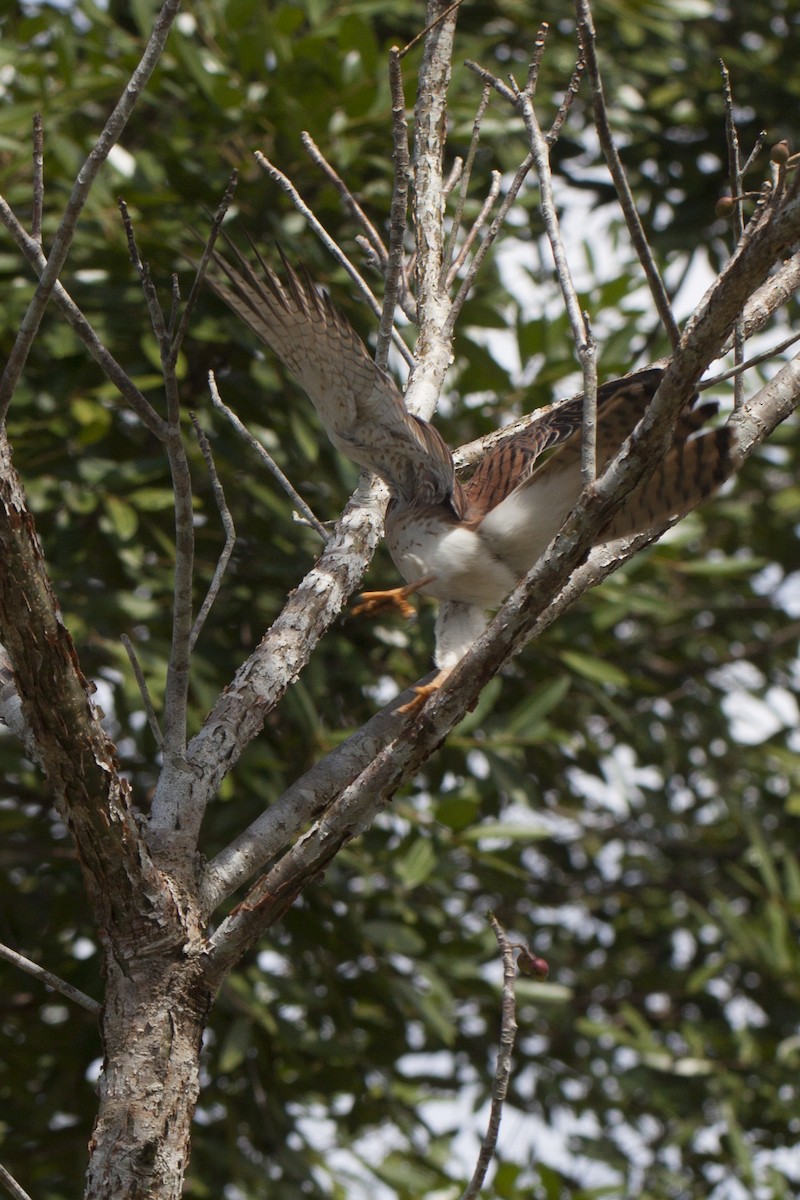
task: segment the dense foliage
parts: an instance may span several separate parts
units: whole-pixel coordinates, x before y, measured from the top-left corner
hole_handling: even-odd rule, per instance
[[[520,981],[519,1043],[493,1196],[789,1197],[797,1191],[800,862],[795,851],[800,800],[797,422],[788,421],[727,491],[588,597],[486,689],[479,704],[411,788],[293,909],[273,941],[227,983],[212,1021],[187,1194],[198,1197],[457,1196],[472,1166],[472,1127],[480,1132],[496,1046],[500,971],[486,910],[551,962],[548,982]],[[420,4],[196,0],[179,19],[153,84],[90,198],[63,278],[114,354],[156,405],[161,404],[157,356],[116,208],[122,193],[163,298],[175,269],[188,287],[187,260],[234,167],[240,169],[237,222],[262,244],[306,261],[366,335],[372,321],[250,152],[259,147],[288,174],[349,253],[359,253],[335,192],[303,153],[299,133],[308,130],[380,225],[391,189],[386,50],[420,31]],[[154,785],[156,751],[119,635],[132,636],[153,696],[159,698],[169,637],[172,549],[171,489],[161,453],[55,313],[50,313],[8,423],[64,613],[140,796]],[[745,155],[759,130],[792,140],[800,80],[784,67],[800,51],[800,16],[786,0],[712,5],[701,0],[609,0],[596,6],[604,72],[633,185],[670,281],[699,280],[726,255],[730,232],[713,214],[726,180],[723,110],[716,60],[722,53],[731,72]],[[305,398],[209,295],[203,300],[180,366],[186,413],[195,408],[208,431],[239,537],[230,573],[194,656],[193,697],[198,721],[315,556],[315,534],[293,521],[289,502],[207,402],[206,371],[216,368],[224,397],[259,434],[322,520],[338,513],[357,473],[328,447]],[[0,191],[21,216],[30,212],[30,123],[37,110],[45,121],[45,244],[76,170],[135,64],[155,5],[18,6],[0,17]],[[274,714],[209,815],[202,848],[211,855],[323,753],[369,716],[395,680],[404,686],[428,669],[432,614],[425,605],[414,628],[344,619]],[[41,1200],[77,1195],[92,1121],[99,1041],[92,1020],[2,963],[1,1161]],[[547,265],[531,186],[514,230],[516,273],[489,266],[467,308],[440,426],[453,446],[571,389],[576,364]],[[98,997],[102,966],[65,829],[55,818],[37,772],[8,735],[0,736],[1,939]],[[572,255],[585,266],[585,301],[602,342],[601,371],[606,378],[665,352],[587,131],[588,104],[579,96],[556,157]],[[463,7],[460,56],[524,74],[535,32],[529,4],[497,0]],[[513,170],[525,151],[499,102],[486,118],[470,201],[477,212],[490,169]],[[28,271],[7,235],[0,244],[0,353],[7,353],[32,288]],[[563,5],[542,1],[534,18],[553,21],[539,95],[560,97],[574,60],[574,34]],[[194,450],[201,600],[222,541],[200,451]],[[452,82],[451,153],[464,152],[480,92],[474,76],[458,65]],[[372,578],[394,579],[390,559],[379,553]],[[415,52],[405,59],[411,98]]]

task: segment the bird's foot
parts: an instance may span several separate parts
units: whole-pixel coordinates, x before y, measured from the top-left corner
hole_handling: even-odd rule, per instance
[[[395,710],[400,714],[406,715],[419,713],[429,698],[437,692],[446,678],[450,673],[450,669],[444,669],[439,671],[431,681],[426,684],[414,686],[412,690],[414,694],[412,699]]]
[[[415,608],[408,602],[407,597],[417,591],[431,581],[434,576],[426,576],[414,583],[391,589],[376,591],[366,591],[361,593],[358,604],[351,610],[351,616],[375,616],[392,609],[399,610],[400,615],[406,619],[413,617],[416,613]]]

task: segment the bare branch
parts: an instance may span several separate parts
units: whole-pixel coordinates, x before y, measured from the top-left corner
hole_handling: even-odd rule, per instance
[[[251,434],[233,411],[222,402],[214,374],[209,372],[209,387],[213,405],[222,413],[246,442],[257,454],[267,468],[277,480],[302,515],[306,523],[318,533],[325,543],[329,540],[329,533],[294,487],[262,444]]]
[[[86,348],[144,425],[162,442],[166,437],[167,425],[100,340],[93,328],[60,282],[54,286],[53,295],[55,303]],[[47,260],[37,242],[29,236],[5,201],[0,198],[0,218],[40,277],[44,274],[47,267]]]
[[[586,62],[591,86],[595,125],[602,150],[613,181],[631,239],[644,272],[656,307],[673,349],[678,345],[680,333],[673,314],[668,294],[649,246],[623,166],[618,154],[609,122],[596,48],[596,39],[590,0],[576,0],[578,34],[582,52]]]
[[[121,198],[119,204],[132,262],[139,275],[153,330],[158,343],[167,404],[168,432],[165,443],[173,487],[175,519],[175,562],[173,584],[173,611],[171,644],[164,699],[164,747],[168,757],[157,788],[153,806],[154,820],[161,816],[160,797],[171,785],[173,760],[180,759],[185,751],[192,624],[192,592],[194,561],[194,525],[191,475],[181,430],[181,412],[178,382],[175,370],[176,359],[161,306],[147,266],[141,259],[126,204]]]
[[[503,978],[501,1008],[501,1028],[499,1049],[492,1087],[492,1096],[489,1121],[472,1177],[460,1200],[475,1200],[479,1195],[496,1148],[502,1114],[507,1094],[511,1071],[511,1060],[517,1031],[516,1016],[516,970],[512,948],[507,935],[494,915],[490,912],[489,919],[500,949],[503,965]]]
[[[238,181],[238,171],[233,171],[213,219],[186,303],[176,332],[173,333],[173,324],[171,320],[169,333],[171,344],[170,361],[175,364],[182,345],[204,281],[208,264],[210,260],[225,217],[232,201]]]
[[[120,137],[133,110],[161,55],[171,27],[180,6],[180,0],[166,0],[154,23],[146,48],[122,95],[90,153],[77,175],[70,197],[52,243],[47,261],[0,380],[0,422],[4,421],[10,401],[23,369],[43,316],[67,256],[79,217],[94,182],[110,151]]]
[[[548,22],[542,22],[539,27],[534,45],[534,49],[529,65],[527,80],[527,88],[531,96],[535,96],[538,81],[538,77],[546,45],[546,41],[550,26]]]
[[[495,204],[500,191],[501,181],[500,171],[493,170],[491,174],[491,181],[490,189],[479,213],[468,233],[448,273],[446,281],[447,288],[451,287],[458,273],[469,254],[476,239],[483,228]]]
[[[576,64],[569,84],[566,90],[546,138],[548,145],[553,146],[558,139],[579,88],[586,66],[585,62],[582,57]]]
[[[743,319],[746,337],[750,337],[761,330],[771,318],[800,288],[800,252],[797,252],[783,263],[768,280],[751,294],[743,309]]]
[[[740,150],[734,115],[734,107],[730,76],[724,61],[720,60],[720,67],[722,76],[729,179],[731,194],[734,198],[732,215],[733,223],[734,248],[740,241],[744,232],[744,224],[741,193],[743,186],[743,173],[741,169]],[[742,321],[738,320],[734,328],[733,338],[734,364],[738,366],[743,362],[745,337]],[[734,410],[739,410],[744,400],[744,384],[741,375],[736,374],[734,384]]]
[[[98,1015],[101,1011],[101,1005],[79,989],[15,951],[0,942],[0,958],[4,959],[21,970],[38,979],[49,987],[81,1006],[94,1015]]]
[[[266,174],[276,182],[289,197],[293,205],[301,214],[323,244],[333,257],[345,270],[366,300],[373,313],[380,318],[382,310],[382,306],[375,296],[367,282],[323,226],[302,198],[286,175],[271,163],[260,151],[255,151],[255,157],[258,164]],[[415,358],[396,329],[393,334],[393,343],[409,365],[413,365]]]
[[[583,316],[586,333],[586,348],[582,358],[584,391],[583,396],[582,436],[581,449],[581,476],[583,487],[587,486],[593,482],[597,473],[597,382],[596,342],[592,333],[588,313],[584,312]]]
[[[41,245],[42,223],[44,195],[43,162],[43,123],[41,114],[37,112],[33,117],[33,148],[32,157],[33,163],[32,186],[32,194],[33,200],[31,226],[31,236],[33,240]]]
[[[196,618],[190,634],[189,649],[193,649],[217,596],[236,541],[236,534],[234,524],[226,502],[223,489],[217,473],[209,441],[193,411],[190,415],[209,474],[212,490],[225,535],[224,544],[219,556],[211,583]]]
[[[301,135],[302,142],[310,158],[321,169],[340,195],[344,205],[358,225],[363,229],[365,238],[382,270],[385,271],[388,258],[388,251],[380,234],[348,186],[323,154],[309,133],[304,131]]]
[[[482,67],[473,60],[465,60],[465,66],[478,76],[485,84],[495,89],[501,97],[516,107],[520,90],[515,91],[491,72]]]
[[[17,1182],[2,1164],[0,1164],[0,1180],[4,1185],[13,1199],[14,1200],[33,1200],[30,1196]]]
[[[767,130],[761,130],[749,155],[741,171],[742,178],[746,177],[754,162],[760,153],[762,149],[767,136]]]
[[[473,257],[467,272],[452,303],[445,326],[445,332],[452,332],[479,270],[498,234],[507,214],[513,205],[525,179],[533,165],[533,156],[529,154],[517,170],[510,186],[493,220]]]
[[[139,277],[153,331],[156,337],[162,361],[168,352],[169,338],[167,331],[167,325],[148,266],[141,258],[136,241],[132,223],[126,202],[120,196],[118,205],[127,241],[131,261]],[[171,388],[173,404],[167,409],[170,422],[174,423],[176,418],[174,389]]]
[[[392,118],[394,177],[390,214],[390,235],[388,256],[386,262],[384,296],[380,319],[375,358],[376,363],[382,370],[386,368],[394,326],[394,316],[402,274],[410,166],[406,112],[399,52],[394,46],[389,53],[389,75],[392,100]]]
[[[442,200],[444,145],[446,122],[446,95],[451,73],[451,64],[456,18],[455,5],[438,12],[437,0],[429,0],[427,9],[428,23],[425,33],[425,45],[419,76],[414,114],[415,128],[414,161],[414,224],[417,252],[416,268],[418,305],[420,316],[419,354],[425,354],[428,343],[438,339],[442,321],[440,315],[444,300],[442,285],[443,246],[442,229]]]
[[[768,350],[740,362],[729,369],[709,378],[705,378],[698,386],[698,390],[707,390],[714,387],[730,378],[740,376],[746,371],[756,366],[773,359],[796,343],[800,338],[800,332],[794,332]]]
[[[436,29],[439,24],[452,16],[465,0],[455,0],[440,13],[431,19],[424,29],[412,38],[400,52],[401,59],[421,40]],[[428,13],[430,18],[431,8],[429,4]]]
[[[589,328],[589,324],[582,311],[572,277],[560,229],[553,191],[548,142],[542,131],[534,106],[532,91],[528,86],[520,96],[517,105],[525,123],[531,151],[538,175],[540,188],[540,210],[550,244],[557,276],[572,331],[577,356],[583,372],[584,392],[584,410],[587,426],[582,459],[582,474],[585,485],[595,477],[595,442],[597,376],[595,343]]]
[[[45,568],[45,560],[4,433],[0,435],[0,554],[5,568],[0,572],[0,637],[12,663],[24,720],[35,739],[38,759],[46,775],[58,809],[73,834],[88,892],[102,929],[114,928],[111,907],[118,918],[138,910],[136,893],[140,886],[156,896],[159,890],[131,808],[129,783],[119,775],[113,743],[108,740],[91,697],[92,687],[84,677]],[[154,899],[148,911],[156,924],[163,916],[162,901]]]
[[[450,287],[450,281],[455,275],[457,268],[451,271],[457,237],[460,228],[473,165],[479,142],[481,123],[489,102],[491,91],[489,84],[484,84],[481,100],[474,121],[468,154],[461,171],[460,183],[455,212],[452,217],[451,227],[446,239],[443,254],[442,274],[443,278],[440,282],[441,287]],[[499,190],[498,172],[493,172],[493,188],[496,181]]]
[[[149,725],[157,746],[161,747],[163,743],[163,736],[144,675],[133,645],[128,635],[122,633],[121,640],[126,652],[137,683]]]

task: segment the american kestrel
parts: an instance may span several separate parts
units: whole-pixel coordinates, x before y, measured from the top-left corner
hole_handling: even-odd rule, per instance
[[[440,671],[433,683],[417,689],[416,707],[431,693],[486,628],[489,610],[498,607],[545,550],[574,506],[581,490],[582,396],[557,407],[489,452],[465,484],[456,478],[452,454],[434,425],[409,413],[394,379],[377,367],[357,333],[324,293],[284,261],[285,281],[260,260],[258,272],[239,254],[236,267],[215,252],[212,259],[219,272],[208,278],[214,290],[277,355],[310,397],[334,446],[353,461],[382,478],[392,493],[384,524],[389,551],[407,586],[386,594],[401,599],[413,590],[440,600],[434,660]],[[709,402],[693,408],[694,399],[681,414],[671,450],[645,482],[637,487],[601,533],[602,542],[644,531],[660,520],[684,514],[715,489],[725,477],[731,434],[725,427],[697,432],[718,405]],[[658,387],[663,371],[651,369],[603,385],[598,391],[597,470],[601,472],[636,425]],[[539,457],[549,447],[557,447],[543,464],[536,465]]]

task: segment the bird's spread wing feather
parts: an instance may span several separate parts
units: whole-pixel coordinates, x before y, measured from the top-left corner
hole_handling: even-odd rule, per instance
[[[207,277],[213,289],[287,367],[312,401],[334,446],[351,459],[382,477],[396,495],[403,499],[454,500],[459,507],[460,490],[455,482],[452,455],[434,426],[408,413],[396,383],[374,363],[356,332],[325,294],[318,291],[308,276],[297,272],[284,260],[284,280],[280,278],[260,259],[258,273],[238,251],[236,266],[215,251],[210,256],[216,270]]]
[[[533,459],[510,489],[507,480],[499,490],[500,498],[493,508],[474,518],[488,547],[521,574],[526,571],[546,548],[575,504],[581,489],[581,431],[576,409],[576,428],[570,433],[568,416],[563,424],[564,437],[556,433],[548,444],[560,443],[545,463],[536,466]],[[601,541],[640,533],[665,517],[684,514],[717,487],[725,475],[731,436],[728,428],[697,433],[705,420],[717,410],[714,403],[695,406],[690,400],[677,421],[673,447],[651,475],[628,496],[623,507],[603,531]],[[656,391],[663,372],[655,369],[608,383],[598,390],[597,469],[602,472],[634,429]]]
[[[464,488],[471,520],[479,519],[540,472],[557,474],[580,462],[583,418],[583,396],[578,396],[547,411],[540,419],[499,445],[485,457]],[[604,464],[610,459],[634,427],[657,388],[663,373],[660,369],[650,369],[624,380],[616,380],[599,387],[597,395],[598,427],[598,460]],[[559,447],[543,466],[536,465],[541,454],[553,447]]]

